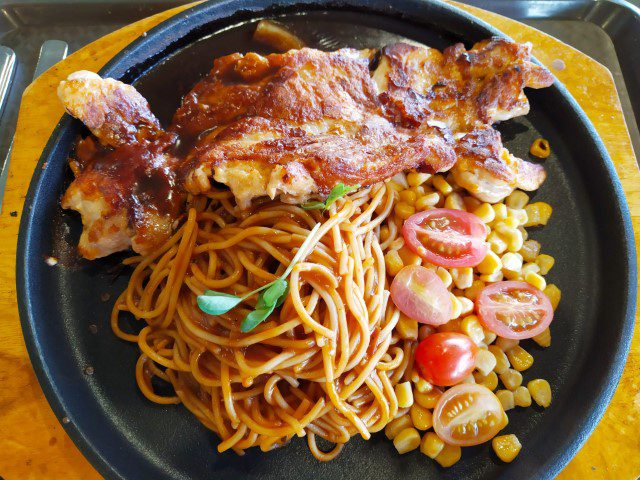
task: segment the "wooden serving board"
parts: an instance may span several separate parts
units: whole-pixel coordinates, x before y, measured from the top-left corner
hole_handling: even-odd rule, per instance
[[[75,480],[100,478],[98,474],[69,439],[51,410],[40,388],[30,363],[21,332],[16,301],[15,276],[15,260],[18,229],[24,200],[34,168],[49,137],[63,112],[55,92],[59,81],[75,70],[83,69],[97,71],[125,46],[158,23],[188,7],[182,6],[153,16],[123,28],[86,46],[43,74],[26,89],[23,96],[0,224],[0,480],[53,479]],[[539,31],[515,21],[477,8],[455,3],[459,7],[490,23],[516,40],[533,42],[533,54],[561,80],[587,113],[603,140],[615,164],[629,202],[638,247],[640,236],[640,177],[612,76],[604,66],[569,46]],[[581,479],[635,480],[640,474],[640,331],[636,330],[629,358],[621,382],[603,419],[589,440],[559,478],[568,480]],[[553,69],[553,60],[562,60],[566,66],[564,70]]]

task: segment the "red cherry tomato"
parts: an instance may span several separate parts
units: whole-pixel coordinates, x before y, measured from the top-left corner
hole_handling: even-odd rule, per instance
[[[445,267],[470,267],[478,265],[485,257],[487,250],[486,240],[487,234],[487,229],[483,222],[476,216],[465,211],[437,208],[412,215],[404,222],[402,230],[405,242],[411,250],[432,264]]]
[[[499,400],[493,392],[484,386],[476,384],[461,384],[448,389],[439,399],[433,411],[433,423],[434,429],[438,436],[448,444],[463,446],[469,446],[481,444],[493,438],[507,423],[507,417]]]
[[[513,281],[495,282],[487,286],[480,292],[475,303],[478,316],[484,326],[499,336],[510,339],[527,339],[539,334],[547,328],[553,319],[554,312],[549,298],[540,290],[525,282]]]
[[[445,332],[428,335],[418,346],[415,353],[415,361],[423,378],[434,385],[443,386],[449,386],[457,384],[469,375],[475,367],[475,359],[478,349],[471,339],[465,335],[453,332]]]
[[[452,314],[452,304],[450,295],[443,282],[434,271],[420,266],[405,266],[395,277],[390,288],[391,297],[394,303],[405,315],[422,323],[433,325],[440,325],[449,321]]]

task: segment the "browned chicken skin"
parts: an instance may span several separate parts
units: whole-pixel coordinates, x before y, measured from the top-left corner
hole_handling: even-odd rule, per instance
[[[544,169],[512,156],[503,146],[498,132],[490,128],[493,123],[527,113],[529,106],[522,88],[548,86],[554,80],[547,70],[530,62],[530,46],[495,38],[478,43],[469,52],[460,44],[441,51],[399,43],[380,50],[377,69],[370,71],[376,51],[344,49],[329,53],[306,48],[264,57],[254,53],[229,55],[215,60],[213,70],[186,95],[167,132],[161,129],[146,102],[132,86],[79,71],[60,85],[59,95],[69,113],[83,121],[99,141],[87,139],[79,143],[77,159],[72,162],[76,178],[63,198],[63,207],[80,211],[85,226],[79,249],[86,258],[95,258],[130,247],[144,254],[167,239],[179,214],[185,191],[196,194],[209,191],[213,180],[227,185],[234,194],[239,208],[248,208],[253,198],[267,196],[292,203],[327,194],[337,183],[368,185],[410,168],[431,172],[452,170],[457,182],[484,201],[499,201],[516,188],[537,189],[544,179]]]

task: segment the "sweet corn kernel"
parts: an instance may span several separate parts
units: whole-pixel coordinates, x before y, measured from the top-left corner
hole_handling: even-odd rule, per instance
[[[537,288],[543,292],[546,287],[546,282],[544,278],[537,273],[532,272],[528,272],[524,277],[524,281]]]
[[[506,352],[508,358],[513,368],[518,371],[522,371],[526,370],[531,367],[534,361],[534,357],[519,345],[517,345],[511,349]]]
[[[481,274],[485,274],[489,275],[498,272],[502,267],[502,263],[500,259],[494,252],[489,250],[484,258],[481,263],[477,265],[477,269]]]
[[[496,340],[497,336],[495,333],[489,330],[484,330],[484,342],[487,346],[491,344]]]
[[[485,287],[485,283],[483,281],[479,280],[474,280],[469,288],[465,289],[464,295],[474,302],[481,290]]]
[[[468,376],[461,380],[461,383],[473,384],[477,383],[475,381],[475,376],[474,378],[473,374],[469,374]]]
[[[552,256],[545,254],[541,254],[535,259],[535,263],[540,267],[540,273],[545,276],[551,269],[554,266],[555,260]]]
[[[526,206],[525,209],[527,211],[528,219],[527,223],[523,226],[527,227],[546,225],[552,213],[552,207],[548,204],[544,202],[536,202]]]
[[[414,399],[416,403],[425,408],[429,409],[433,409],[443,392],[438,389],[434,388],[427,392],[414,392]]]
[[[461,457],[461,447],[456,445],[452,445],[444,444],[444,446],[440,453],[435,457],[435,461],[439,463],[443,467],[447,468],[453,465],[459,461]]]
[[[411,380],[413,383],[417,383],[421,377],[420,377],[419,373],[415,368],[411,373]]]
[[[396,326],[396,330],[402,339],[407,340],[418,340],[418,323],[416,320],[412,319],[401,313],[398,322]]]
[[[418,340],[421,341],[425,338],[433,333],[435,333],[435,328],[429,325],[421,325],[418,330]]]
[[[517,224],[516,226],[508,225],[507,221],[499,223],[496,227],[495,230],[501,237],[505,239],[507,245],[507,249],[511,252],[515,252],[519,251],[522,247],[524,243],[524,239],[522,233],[517,228]]]
[[[406,382],[398,383],[394,388],[395,393],[398,401],[398,407],[403,408],[411,407],[414,401],[413,396],[411,383],[407,381]]]
[[[458,210],[466,210],[465,204],[464,204],[462,196],[456,192],[452,192],[447,196],[445,200],[444,207],[446,208]]]
[[[488,349],[494,356],[496,360],[496,365],[493,370],[498,374],[502,374],[506,372],[509,368],[510,364],[506,355],[503,350],[496,345],[489,345]]]
[[[499,377],[503,384],[507,389],[511,391],[515,391],[519,387],[522,385],[523,378],[521,373],[519,371],[512,369],[507,369],[507,371],[499,375]]]
[[[520,386],[514,390],[514,401],[516,406],[523,407],[529,407],[532,402],[531,394],[527,388],[523,386]]]
[[[406,175],[407,183],[412,187],[416,187],[421,185],[431,178],[431,174],[418,172],[411,172]]]
[[[399,193],[399,197],[400,201],[404,202],[410,205],[412,205],[416,202],[417,198],[416,193],[410,190],[404,190]]]
[[[399,192],[406,189],[408,185],[404,185],[392,180],[391,180],[387,182],[387,186],[392,189],[398,192]]]
[[[490,223],[494,221],[495,217],[495,211],[489,203],[483,203],[477,208],[473,211],[473,214],[480,218],[484,223]]]
[[[469,315],[462,320],[460,327],[462,332],[470,338],[476,345],[482,343],[485,338],[484,331],[476,315]]]
[[[447,289],[452,283],[452,277],[448,270],[442,267],[438,267],[436,270],[436,273],[440,278],[444,284]]]
[[[539,158],[547,158],[550,154],[550,145],[547,139],[540,138],[535,139],[530,148],[530,154]]]
[[[481,275],[480,278],[483,281],[488,283],[492,283],[497,282],[503,280],[504,275],[501,271],[497,271],[496,273],[490,274]]]
[[[489,372],[493,371],[497,363],[496,358],[490,351],[483,349],[479,349],[476,355],[475,362],[475,368],[481,373],[485,376],[489,374]]]
[[[427,432],[423,437],[421,443],[420,450],[422,453],[430,458],[435,459],[440,453],[443,449],[445,445],[443,441],[433,432]]]
[[[506,205],[502,203],[496,203],[498,204],[493,204],[492,207],[494,209],[495,215],[495,221],[501,221],[507,218],[507,214],[508,214]]]
[[[460,314],[462,315],[466,315],[472,312],[474,312],[473,311],[475,307],[474,302],[465,297],[460,296],[456,296],[457,300],[460,302],[461,306],[461,310]]]
[[[427,430],[433,426],[432,417],[432,412],[417,404],[411,406],[410,412],[410,416],[412,420],[414,427],[419,430]]]
[[[519,252],[525,262],[534,262],[539,253],[541,249],[541,244],[534,240],[526,240],[523,244],[522,248]]]
[[[494,451],[500,460],[507,463],[512,462],[519,453],[522,447],[522,446],[517,437],[513,434],[497,436],[492,439],[492,446]]]
[[[385,434],[387,438],[391,440],[397,436],[404,429],[412,427],[412,423],[411,419],[409,415],[406,414],[396,418],[390,422],[385,426]]]
[[[433,178],[432,183],[435,188],[443,194],[446,195],[450,194],[453,190],[452,186],[445,180],[445,178],[439,175],[435,175]]]
[[[529,196],[524,192],[520,190],[515,190],[505,199],[505,203],[507,207],[515,209],[522,209],[528,204],[529,200]]]
[[[461,316],[462,310],[462,305],[461,303],[456,296],[452,293],[450,293],[451,302],[452,304],[451,319],[456,319]]]
[[[410,451],[414,450],[419,447],[421,439],[418,431],[414,428],[407,428],[398,433],[398,434],[393,440],[394,445],[399,454],[404,454]]]
[[[498,384],[498,377],[495,372],[491,371],[486,375],[484,375],[480,372],[474,372],[474,377],[477,384],[480,384],[493,391],[497,388]]]
[[[549,284],[543,291],[550,301],[554,311],[556,310],[559,303],[561,299],[561,291],[557,286],[553,284]]]
[[[418,198],[415,203],[415,208],[420,211],[423,211],[435,206],[440,200],[440,194],[437,192],[432,192]]]
[[[513,222],[516,228],[520,228],[523,225],[528,221],[528,217],[526,211],[523,209],[508,208],[508,216],[506,221]]]
[[[461,325],[462,319],[460,318],[455,318],[457,319],[452,319],[450,320],[446,323],[437,327],[438,332],[460,332],[461,330]]]
[[[428,382],[421,377],[415,382],[415,390],[418,392],[423,393],[431,391],[434,387]],[[416,404],[414,403],[414,405],[418,405]]]
[[[425,195],[426,191],[425,187],[421,185],[422,186],[418,186],[412,187],[409,189],[416,194],[416,199],[421,197]]]
[[[508,339],[503,337],[499,337],[496,341],[496,345],[500,348],[505,352],[506,352],[512,348],[513,348],[519,344],[519,340],[513,339]]]
[[[396,204],[396,205],[394,210],[397,216],[405,220],[411,216],[415,213],[415,207],[412,205],[405,202],[400,202]]]
[[[498,399],[502,405],[503,409],[507,411],[515,407],[514,396],[513,392],[509,390],[498,390],[495,394]]]
[[[534,401],[540,406],[546,408],[551,404],[552,396],[551,388],[549,384],[546,380],[542,379],[536,379],[528,382],[527,387]]]
[[[549,327],[546,328],[546,329],[539,334],[531,338],[540,346],[543,347],[549,347],[551,344],[551,336]]]
[[[497,254],[500,254],[507,250],[508,244],[497,232],[493,231],[487,236],[487,241],[492,251]]]
[[[401,258],[396,250],[393,250],[388,252],[385,256],[385,262],[387,273],[393,276],[397,275],[397,274],[404,266],[403,262]]]
[[[465,205],[467,211],[472,212],[482,205],[482,202],[476,198],[472,196],[466,196],[462,198]]]
[[[398,253],[403,262],[404,265],[421,265],[422,261],[421,257],[411,250],[406,246],[404,246],[398,250]]]
[[[387,225],[380,227],[380,238],[382,242],[386,241],[389,237],[390,235],[390,231]]]
[[[540,270],[539,266],[535,263],[533,262],[529,262],[524,264],[521,271],[521,275],[525,276],[529,273],[538,273]]]
[[[522,226],[518,226],[517,228],[520,232],[522,236],[523,240],[523,241],[527,241],[529,236],[527,230]]]
[[[501,262],[504,270],[510,271],[511,272],[515,272],[519,273],[521,271],[523,264],[523,259],[521,255],[517,253],[509,252],[504,254],[501,258]]]
[[[473,280],[473,267],[459,267],[457,268],[452,268],[450,271],[451,276],[455,285],[459,289],[466,289],[472,286]]]

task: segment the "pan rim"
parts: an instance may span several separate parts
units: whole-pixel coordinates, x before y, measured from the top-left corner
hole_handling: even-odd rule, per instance
[[[550,479],[555,477],[566,465],[586,441],[603,415],[617,386],[625,365],[631,342],[634,327],[637,290],[636,252],[631,218],[625,195],[609,154],[588,117],[562,84],[556,81],[552,87],[575,113],[602,161],[614,193],[614,201],[620,213],[622,236],[626,258],[627,284],[625,316],[607,373],[606,382],[598,393],[582,425],[564,443],[565,447],[543,463],[536,478]],[[29,286],[28,256],[31,228],[36,215],[32,208],[44,171],[40,168],[76,121],[65,115],[59,122],[46,145],[33,175],[25,201],[19,232],[16,268],[17,298],[22,329],[29,356],[41,387],[49,404],[59,420],[65,416],[64,402],[55,380],[49,369],[36,335],[36,320],[28,294]],[[207,2],[189,8],[162,22],[134,41],[122,50],[100,70],[100,74],[120,78],[130,74],[131,68],[125,68],[130,56],[137,56],[141,52],[158,51],[158,38],[168,43],[181,23],[196,16],[206,18],[212,11],[226,9],[238,11],[233,0],[225,0],[218,2]],[[73,422],[61,425],[84,455],[105,478],[127,478],[122,471],[108,461],[92,441],[88,429]],[[338,8],[361,7],[380,2],[372,1],[346,0],[338,3],[324,0],[307,0],[280,3],[269,0],[251,0],[242,3],[244,10],[263,10],[269,6],[295,3],[302,7],[320,6],[327,10]],[[490,25],[455,7],[438,0],[407,0],[404,4],[410,3],[427,5],[444,11],[486,31],[488,35],[508,37]],[[369,10],[373,13],[385,13],[380,11]]]

